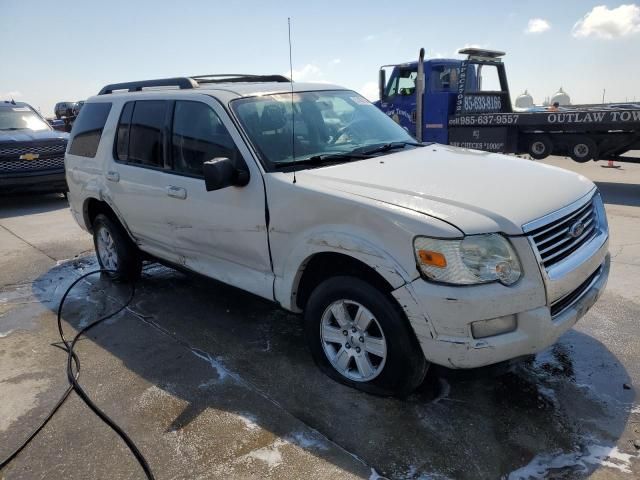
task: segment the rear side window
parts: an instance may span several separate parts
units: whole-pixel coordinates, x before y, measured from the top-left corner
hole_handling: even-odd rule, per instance
[[[103,130],[112,105],[111,103],[104,103],[89,103],[85,104],[75,122],[71,133],[72,137],[69,153],[75,155],[92,158],[95,157]]]
[[[146,100],[127,103],[123,109],[118,127],[116,141],[115,152],[118,159],[129,163],[159,168],[164,168],[164,133],[169,102],[160,100]]]
[[[227,157],[233,159],[236,153],[234,142],[218,116],[211,107],[203,103],[191,101],[176,101],[174,110],[172,144],[173,170],[178,173],[195,176],[203,176],[203,162],[219,157]]]

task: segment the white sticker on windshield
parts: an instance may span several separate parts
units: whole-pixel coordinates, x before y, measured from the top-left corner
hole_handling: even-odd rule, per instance
[[[27,112],[31,110],[27,107],[18,107],[16,108],[12,108],[13,111],[22,112]]]
[[[353,101],[357,104],[362,105],[373,105],[373,104],[369,102],[369,101],[362,97],[350,97],[352,101]]]

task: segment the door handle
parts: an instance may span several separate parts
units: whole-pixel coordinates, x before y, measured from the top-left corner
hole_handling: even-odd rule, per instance
[[[166,190],[169,197],[180,199],[186,199],[187,197],[187,191],[185,188],[174,186],[167,186]]]
[[[112,171],[108,171],[106,174],[107,181],[108,180],[114,182],[119,182],[120,178],[120,176],[118,172]]]

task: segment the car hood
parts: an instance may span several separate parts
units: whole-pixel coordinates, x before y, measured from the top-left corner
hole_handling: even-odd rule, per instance
[[[68,133],[50,130],[33,131],[31,130],[19,130],[1,131],[0,129],[0,143],[7,143],[28,142],[42,140],[47,140],[68,139]]]
[[[450,223],[466,234],[497,232],[513,235],[523,234],[522,225],[568,205],[587,194],[596,187],[585,177],[563,169],[516,157],[438,145],[427,146],[355,162],[302,171],[297,174],[300,183],[339,191],[423,213]]]

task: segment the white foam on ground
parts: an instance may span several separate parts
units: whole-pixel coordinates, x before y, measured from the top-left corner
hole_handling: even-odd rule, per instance
[[[193,350],[191,350],[194,355],[210,364],[210,365],[216,372],[218,376],[218,381],[224,381],[227,377],[231,376],[230,373],[224,366],[220,360],[205,352]]]
[[[620,452],[616,446],[588,445],[581,451],[567,453],[545,454],[538,455],[528,464],[509,474],[508,480],[534,480],[547,478],[551,470],[567,468],[573,468],[586,473],[590,467],[602,466],[618,470],[623,473],[631,474],[631,460],[640,457],[640,453],[635,455]]]
[[[276,440],[271,445],[258,449],[252,451],[246,454],[244,457],[259,460],[265,462],[270,469],[282,464],[282,455],[279,448],[288,442],[281,440]]]
[[[383,477],[379,475],[377,471],[373,468],[371,468],[371,474],[369,478],[369,480],[389,480],[385,478],[387,477]]]
[[[237,416],[244,424],[246,429],[249,430],[256,430],[260,428],[258,424],[258,418],[253,415],[246,413],[240,413],[242,414],[237,414]]]
[[[286,438],[289,442],[297,445],[303,448],[313,448],[321,450],[327,450],[328,448],[324,441],[316,438],[303,432],[295,432]]]

